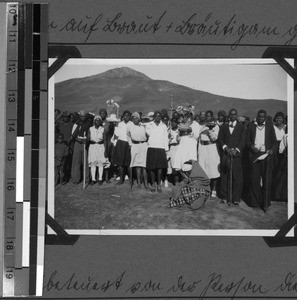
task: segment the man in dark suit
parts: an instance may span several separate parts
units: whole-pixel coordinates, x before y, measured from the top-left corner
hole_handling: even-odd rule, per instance
[[[266,111],[260,110],[257,115],[256,121],[248,127],[247,134],[247,144],[250,153],[251,167],[250,201],[249,205],[253,207],[258,207],[266,212],[271,203],[271,192],[272,174],[274,162],[274,155],[277,151],[278,146],[274,129],[273,124],[266,119]]]
[[[218,139],[218,145],[221,150],[222,148],[221,161],[221,196],[222,198],[221,203],[226,203],[231,204],[231,202],[235,205],[239,205],[242,192],[243,184],[242,157],[242,152],[245,145],[246,137],[246,132],[245,127],[238,123],[237,118],[237,110],[232,108],[229,112],[229,118],[230,120],[228,124],[223,124],[220,129]]]

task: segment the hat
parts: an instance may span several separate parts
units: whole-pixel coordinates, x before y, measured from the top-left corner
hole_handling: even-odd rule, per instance
[[[116,115],[117,114],[110,114],[110,116],[105,119],[109,122],[118,122],[121,120],[117,118]]]
[[[191,132],[192,130],[191,126],[188,124],[183,123],[179,124],[179,131],[184,132]]]
[[[94,120],[98,120],[102,121],[102,117],[98,115],[96,115],[93,120],[94,123],[96,121]]]
[[[149,116],[144,115],[144,116],[141,117],[142,122],[149,122],[153,120],[153,118]]]
[[[245,122],[246,120],[247,119],[243,116],[241,116],[237,118],[238,122]]]
[[[154,112],[150,112],[148,113],[148,117],[149,117],[153,118],[154,116]]]
[[[136,118],[140,120],[140,114],[138,112],[134,112],[134,114],[133,112],[131,116]]]
[[[81,110],[78,112],[79,116],[86,116],[87,114],[88,113],[84,110]]]

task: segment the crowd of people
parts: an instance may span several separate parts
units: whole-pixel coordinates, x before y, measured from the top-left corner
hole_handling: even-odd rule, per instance
[[[169,183],[173,185],[173,193],[168,206],[172,207],[186,205],[194,209],[200,207],[209,197],[218,198],[221,204],[232,205],[239,205],[243,199],[249,206],[267,211],[271,204],[271,200],[280,201],[287,201],[287,119],[283,112],[278,112],[273,118],[267,115],[265,110],[259,110],[255,118],[239,116],[236,109],[231,109],[228,113],[220,110],[216,116],[211,110],[194,115],[192,107],[180,107],[176,110],[168,111],[164,109],[143,115],[139,112],[124,111],[119,119],[115,113],[108,114],[106,109],[100,109],[98,116],[82,110],[76,114],[55,110],[55,132],[56,136],[55,153],[55,184],[64,184],[70,181],[75,185],[83,181],[84,186],[108,183],[114,178],[120,186],[128,178],[129,184],[155,192],[162,193],[162,187],[168,187]]]

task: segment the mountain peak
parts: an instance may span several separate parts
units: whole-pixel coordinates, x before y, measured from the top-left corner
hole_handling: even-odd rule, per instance
[[[144,74],[133,69],[128,67],[121,67],[119,68],[115,68],[107,71],[100,74],[100,78],[118,78],[133,77],[140,78],[146,80],[150,80],[150,78]]]

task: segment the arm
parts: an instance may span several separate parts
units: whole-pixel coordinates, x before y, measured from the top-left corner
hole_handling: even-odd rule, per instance
[[[250,151],[251,151],[254,146],[253,134],[252,133],[253,125],[251,125],[247,128],[246,139],[246,145]]]
[[[209,130],[209,137],[212,142],[215,142],[218,138],[219,130],[219,126],[217,125],[211,130]]]
[[[246,143],[246,138],[247,132],[246,134],[246,129],[242,126],[241,128],[240,141],[237,147],[237,149],[241,152],[242,152],[244,147]]]
[[[165,151],[168,151],[169,149],[169,142],[168,133],[166,125],[164,125],[164,144],[165,148],[164,146]]]
[[[282,139],[280,143],[279,149],[279,153],[283,153],[285,150],[287,146],[287,134],[285,134]]]
[[[225,147],[223,146],[226,146],[224,140],[225,140],[224,136],[225,137],[224,131],[225,127],[224,124],[219,130],[218,138],[217,140],[219,147],[223,149],[223,151]]]
[[[127,140],[129,144],[130,148],[132,145],[132,140],[130,128],[128,125],[127,130]]]
[[[108,150],[108,145],[107,132],[104,127],[103,135],[104,149],[104,157],[107,158],[108,154],[107,156]]]
[[[78,135],[79,129],[79,128],[78,124],[74,124],[72,130],[71,139],[74,140],[75,140]]]
[[[277,141],[274,127],[272,125],[271,131],[271,135],[272,147],[271,149],[273,153],[277,153],[278,149],[278,143]]]
[[[91,136],[90,129],[88,129],[87,136],[87,142],[90,142],[91,140]]]

